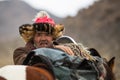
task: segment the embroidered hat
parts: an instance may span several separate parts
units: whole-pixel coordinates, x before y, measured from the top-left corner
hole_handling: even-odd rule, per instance
[[[47,12],[43,11],[40,11],[35,17],[33,20],[35,22],[32,24],[23,24],[23,25],[19,27],[19,32],[21,36],[25,41],[26,42],[28,42],[32,37],[33,39],[33,37],[36,32],[39,32],[44,31],[49,33],[47,34],[52,34],[52,35],[54,39],[54,40],[59,37],[63,35],[64,27],[64,25],[60,24],[55,24],[54,20],[51,18],[50,17]]]

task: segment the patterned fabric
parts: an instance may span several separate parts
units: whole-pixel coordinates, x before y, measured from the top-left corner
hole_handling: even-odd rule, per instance
[[[76,44],[72,43],[68,44],[62,44],[65,46],[70,47],[73,52],[75,55],[80,57],[80,60],[82,58],[86,58],[87,60],[91,60],[95,61],[95,58],[94,57],[90,55],[90,51],[88,51],[86,47],[85,47],[80,43]]]

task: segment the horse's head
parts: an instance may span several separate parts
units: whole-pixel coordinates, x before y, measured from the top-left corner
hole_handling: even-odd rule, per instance
[[[105,80],[116,80],[115,77],[113,70],[114,68],[115,57],[112,57],[108,62],[105,58],[104,61],[104,63],[103,64],[106,70],[106,73]]]
[[[91,55],[94,56],[96,56],[103,59],[103,65],[105,69],[103,71],[103,75],[105,79],[103,80],[115,80],[115,76],[113,72],[114,65],[115,57],[112,57],[109,61],[105,58],[102,58],[98,51],[97,50],[93,48],[89,48],[88,50],[89,50]]]

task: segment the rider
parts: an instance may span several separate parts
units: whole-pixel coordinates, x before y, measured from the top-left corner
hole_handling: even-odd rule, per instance
[[[55,33],[55,28],[57,27],[53,19],[49,17],[49,15],[44,11],[40,11],[37,15],[34,20],[34,23],[32,24],[26,24],[19,27],[20,34],[26,42],[26,45],[23,47],[18,48],[14,51],[13,58],[14,64],[18,65],[22,64],[22,63],[26,57],[29,52],[35,49],[40,48],[58,48],[64,51],[70,55],[74,55],[73,51],[68,47],[67,46],[59,45],[55,45],[54,42],[56,36],[57,38],[57,35]],[[26,29],[26,34],[25,32]],[[28,33],[30,34],[27,34]]]

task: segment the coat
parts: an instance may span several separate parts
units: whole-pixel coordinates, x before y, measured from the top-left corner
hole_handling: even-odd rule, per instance
[[[20,47],[16,49],[15,50],[13,54],[13,60],[15,65],[21,65],[25,59],[27,55],[28,53],[29,55],[29,52],[37,48],[34,47],[34,45],[32,41],[31,41],[29,42],[24,46],[26,47]],[[51,46],[51,48],[55,48],[63,50],[65,52],[70,55],[74,55],[73,51],[68,47],[67,46],[59,45],[53,45],[55,46]]]
[[[37,48],[34,47],[34,46],[32,41],[28,42],[24,47],[20,47],[14,50],[13,56],[13,60],[15,65],[21,65],[29,52]]]

